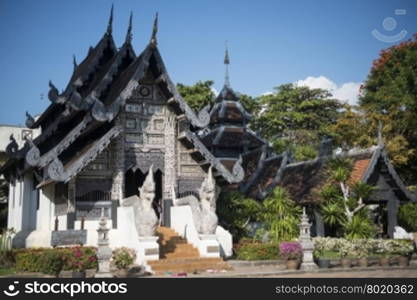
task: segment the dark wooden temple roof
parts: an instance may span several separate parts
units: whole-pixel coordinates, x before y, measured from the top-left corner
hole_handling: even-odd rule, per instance
[[[243,165],[245,169],[245,178],[239,185],[239,190],[243,193],[251,197],[258,199],[264,199],[281,180],[285,167],[288,161],[288,156],[286,152],[281,155],[277,155],[271,151],[271,150],[267,145],[263,145],[262,147],[246,153],[243,157]]]
[[[210,131],[207,135],[201,136],[203,143],[208,147],[229,145],[235,147],[247,147],[248,151],[258,148],[264,145],[265,141],[244,127],[230,126],[223,125],[213,130]]]
[[[226,69],[225,83],[222,89],[218,95],[212,108],[209,115],[210,119],[209,126],[199,136],[201,140],[204,144],[223,165],[230,171],[233,165],[242,158],[243,167],[246,179],[250,175],[251,170],[247,169],[250,164],[247,160],[250,152],[260,149],[268,143],[248,128],[247,124],[250,120],[251,116],[246,110],[239,100],[239,95],[231,87],[229,82],[228,67],[230,61],[227,48],[224,61]]]
[[[215,127],[222,124],[229,124],[244,125],[250,120],[251,116],[245,109],[239,100],[239,96],[235,93],[231,87],[225,84],[223,88],[217,97],[214,105],[210,112],[210,127]]]
[[[353,166],[348,183],[352,184],[361,181],[371,185],[377,185],[377,174],[383,173],[391,178],[390,183],[391,187],[398,196],[401,201],[417,201],[416,197],[408,190],[390,162],[382,144],[368,149],[358,150],[354,150],[336,155],[336,157],[345,157],[351,159],[353,163]],[[324,156],[313,160],[294,163],[290,163],[285,167],[281,181],[278,184],[286,189],[295,201],[299,203],[315,203],[320,200],[319,195],[320,192],[327,181],[328,177],[326,166],[330,158],[335,156]]]
[[[243,171],[238,161],[230,172],[208,150],[193,131],[196,128],[206,127],[209,123],[210,117],[207,107],[197,114],[188,106],[176,89],[168,74],[157,46],[156,34],[157,30],[157,17],[156,17],[150,42],[137,58],[131,44],[131,18],[125,42],[118,51],[115,45],[111,33],[111,17],[109,22],[108,29],[95,48],[91,48],[87,56],[80,65],[75,66],[74,72],[64,92],[60,94],[55,86],[51,83],[49,97],[52,103],[36,122],[28,115],[29,122],[32,128],[42,126],[42,133],[36,139],[28,141],[22,149],[13,148],[12,140],[9,153],[10,158],[0,171],[9,177],[18,175],[29,170],[33,170],[41,177],[42,185],[56,181],[68,181],[99,154],[118,133],[120,129],[115,129],[114,120],[120,109],[131,95],[147,72],[152,74],[155,82],[168,99],[167,103],[179,117],[183,116],[186,124],[184,131],[186,138],[183,142],[197,151],[202,159],[202,164],[207,164],[213,166],[217,176],[221,177],[228,182],[238,182],[243,175]]]

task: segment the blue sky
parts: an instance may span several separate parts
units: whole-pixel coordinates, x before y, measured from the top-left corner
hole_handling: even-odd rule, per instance
[[[133,44],[138,54],[149,41],[154,13],[159,11],[159,47],[173,82],[191,84],[199,80],[215,80],[215,87],[218,91],[223,83],[224,72],[223,61],[224,44],[227,39],[231,58],[230,74],[232,86],[238,91],[254,96],[270,91],[276,86],[290,82],[330,88],[337,96],[351,98],[353,92],[366,77],[373,59],[377,58],[379,51],[394,44],[377,40],[371,33],[375,28],[382,34],[392,36],[404,30],[408,32],[405,39],[417,32],[417,1],[413,0],[353,0],[349,1],[269,0],[248,1],[162,0],[145,1],[109,0],[74,0],[70,1],[28,0],[0,0],[0,84],[1,96],[0,124],[24,124],[26,110],[34,115],[43,111],[49,103],[47,96],[49,78],[60,89],[64,88],[72,72],[72,54],[76,55],[78,62],[84,58],[90,45],[95,45],[105,32],[111,3],[115,6],[113,32],[116,42],[120,46],[125,36],[130,10],[134,13],[133,28]],[[406,14],[395,15],[395,9],[405,9]],[[390,16],[390,22],[382,24]],[[390,23],[391,31],[385,29]]]

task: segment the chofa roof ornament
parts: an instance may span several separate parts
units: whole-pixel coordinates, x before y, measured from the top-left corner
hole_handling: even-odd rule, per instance
[[[10,141],[6,148],[6,154],[10,156],[15,156],[15,154],[17,154],[18,149],[18,145],[12,133],[9,138]]]
[[[153,26],[151,38],[150,43],[153,47],[156,47],[157,45],[157,41],[158,23],[158,11],[155,16]]]
[[[29,114],[30,113],[26,111],[26,121],[25,123],[26,127],[31,128],[32,128],[35,122],[34,118]]]
[[[107,35],[111,35],[112,34],[112,30],[113,16],[114,5],[112,3],[111,12],[110,10],[110,15],[109,19],[106,33]]]

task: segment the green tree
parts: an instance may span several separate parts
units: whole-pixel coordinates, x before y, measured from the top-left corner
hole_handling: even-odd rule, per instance
[[[257,97],[253,97],[245,94],[239,94],[239,100],[247,111],[248,112],[252,115],[252,120],[249,125],[250,126],[257,117],[258,113],[259,115],[260,105]]]
[[[347,238],[363,238],[370,237],[376,232],[369,217],[367,209],[364,200],[370,196],[375,188],[363,182],[351,182],[350,177],[352,166],[351,160],[338,158],[329,161],[328,166],[328,173],[329,179],[327,183],[322,189],[321,194],[322,201],[320,208],[324,222],[332,228],[334,234],[342,232]]]
[[[393,148],[406,148],[404,149],[393,149],[396,150],[403,150],[407,155],[401,159],[397,156],[397,161],[394,161],[395,165],[400,168],[400,172],[407,177],[408,181],[417,182],[417,154],[415,150],[408,154],[406,150],[413,150],[417,148],[417,66],[417,34],[413,38],[385,50],[381,51],[379,58],[374,61],[369,74],[361,90],[360,103],[361,108],[369,113],[377,113],[385,118],[384,126],[387,126],[392,136],[386,137],[391,141],[394,135],[397,142]],[[393,156],[392,150],[389,155]]]
[[[340,109],[344,107],[338,100],[332,99],[330,93],[321,89],[312,89],[302,86],[302,87],[291,84],[284,84],[274,89],[274,93],[260,97],[259,102],[260,111],[258,117],[254,122],[253,127],[264,137],[270,140],[273,144],[276,151],[281,152],[287,149],[291,149],[295,152],[296,158],[303,159],[314,158],[317,154],[316,148],[322,137],[330,134],[329,125],[334,124],[340,114]]]
[[[388,112],[384,114],[361,108],[354,108],[350,107],[344,111],[336,123],[330,126],[330,130],[335,138],[336,145],[342,147],[345,151],[353,147],[366,148],[377,144],[377,133],[380,123],[382,126],[382,136],[385,147],[390,155],[390,159],[397,168],[402,169],[408,166],[416,153],[415,149],[410,147],[410,143],[405,137],[400,129],[396,124],[398,123],[394,117],[392,112]]]
[[[200,81],[190,86],[179,83],[178,82],[177,87],[179,92],[190,107],[197,111],[201,110],[205,106],[208,104],[213,104],[216,96],[213,91],[213,87],[214,81],[210,80]],[[238,93],[239,100],[247,111],[253,115],[255,118],[259,110],[259,104],[256,98],[252,97],[248,95]]]
[[[197,111],[201,110],[205,106],[209,104],[213,104],[215,97],[212,87],[215,81],[209,80],[204,81],[199,81],[193,85],[190,86],[179,83],[177,84],[177,88],[179,92],[184,99],[190,107]]]
[[[369,147],[370,145],[375,144],[376,130],[375,127],[370,128],[369,119],[364,117],[365,113],[359,111],[353,107],[348,106],[346,110],[342,112],[335,124],[330,125],[329,130],[331,131],[334,138],[335,145],[340,147],[346,151],[354,147],[363,148]],[[372,130],[375,130],[373,133]]]

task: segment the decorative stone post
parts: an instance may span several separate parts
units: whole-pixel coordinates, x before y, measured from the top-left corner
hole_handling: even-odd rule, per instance
[[[170,195],[176,185],[177,180],[176,179],[177,164],[176,159],[176,133],[175,129],[176,125],[176,117],[173,112],[167,111],[167,116],[165,122],[164,132],[165,138],[165,147],[164,164],[165,168],[164,179],[164,189],[162,203],[162,214],[160,220],[160,224],[166,226],[170,226],[170,208],[172,205],[172,200],[175,195]]]
[[[107,219],[104,213],[104,208],[102,208],[102,213],[101,218],[99,222],[99,228],[97,229],[98,235],[98,249],[97,253],[98,263],[98,270],[95,276],[97,278],[106,278],[113,277],[110,271],[110,260],[112,255],[112,251],[109,246],[109,242],[108,235],[109,230],[107,227]]]
[[[313,254],[314,246],[313,242],[311,238],[310,231],[311,224],[309,222],[308,216],[307,216],[305,207],[303,207],[303,213],[301,219],[301,223],[299,224],[300,232],[299,241],[302,247],[303,251],[303,256],[302,263],[300,267],[301,270],[313,270],[318,268],[313,259]]]

